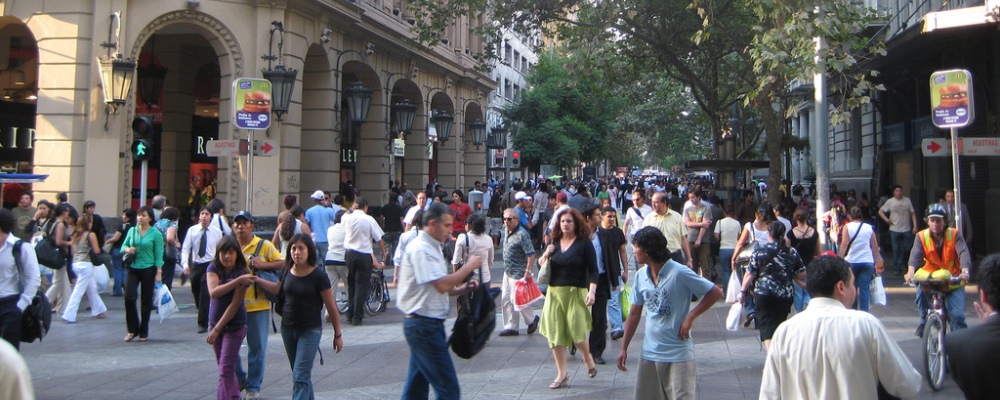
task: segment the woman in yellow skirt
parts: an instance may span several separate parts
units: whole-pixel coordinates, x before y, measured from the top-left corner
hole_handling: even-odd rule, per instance
[[[568,386],[569,375],[566,364],[566,348],[573,345],[582,356],[588,368],[588,374],[592,379],[597,373],[596,364],[589,350],[588,338],[592,325],[591,311],[587,308],[594,303],[598,277],[596,252],[590,239],[592,232],[580,213],[572,208],[559,214],[559,228],[552,232],[553,240],[541,258],[540,263],[549,262],[551,274],[546,300],[543,308],[540,331],[547,339],[555,360],[557,369],[557,377],[549,387],[553,390]]]

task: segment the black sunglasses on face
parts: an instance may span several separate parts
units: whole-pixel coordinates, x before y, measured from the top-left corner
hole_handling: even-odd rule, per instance
[[[509,217],[504,217],[503,220],[506,221],[512,221],[516,219],[517,218]]]

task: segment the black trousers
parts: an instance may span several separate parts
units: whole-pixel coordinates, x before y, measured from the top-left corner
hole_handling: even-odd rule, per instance
[[[207,266],[211,263],[192,263],[190,266],[190,273],[191,289],[195,304],[198,311],[198,315],[197,322],[199,327],[208,328],[208,318],[210,299],[210,295],[207,286],[207,280],[205,277]]]
[[[608,280],[607,273],[599,274],[596,294],[595,295],[595,301],[592,307],[592,329],[589,338],[589,343],[590,351],[594,357],[601,357],[607,345],[607,336],[606,332],[608,328],[607,309],[608,301],[610,297],[610,286]]]
[[[370,285],[373,266],[372,255],[367,253],[363,253],[352,250],[346,250],[345,255],[345,259],[348,269],[348,295],[350,303],[350,308],[347,313],[347,317],[352,321],[362,321],[365,314],[364,310],[365,304],[371,290]]]
[[[147,338],[148,334],[149,320],[153,305],[153,296],[155,289],[156,266],[147,268],[139,269],[128,268],[127,273],[125,287],[125,305],[127,329],[129,333],[136,334],[141,338]],[[140,300],[141,314],[141,318],[136,306],[136,300]],[[141,300],[139,296],[140,285],[141,287]]]
[[[21,334],[21,327],[22,311],[18,308],[17,304],[20,298],[20,295],[12,295],[4,298],[0,299],[0,337],[7,341],[18,350]]]

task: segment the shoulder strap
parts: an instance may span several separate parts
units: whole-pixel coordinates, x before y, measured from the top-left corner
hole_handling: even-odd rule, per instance
[[[859,236],[861,228],[862,228],[864,223],[860,222],[858,228],[855,233],[855,234],[851,239],[848,244],[845,253],[845,258],[849,255],[851,248],[852,245],[856,238]]]
[[[17,240],[12,249],[12,255],[14,259],[15,264],[19,274],[19,280],[21,284],[19,292],[19,297],[24,291],[24,267],[21,258],[21,247],[23,244],[23,240]]]
[[[255,257],[259,256],[259,254],[266,239],[260,239],[253,255]]]

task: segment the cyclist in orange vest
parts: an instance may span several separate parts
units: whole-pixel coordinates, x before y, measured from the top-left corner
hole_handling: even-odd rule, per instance
[[[966,242],[958,230],[947,227],[947,214],[943,206],[934,203],[929,209],[927,219],[929,228],[918,232],[911,250],[907,273],[904,279],[909,283],[915,276],[919,280],[927,279],[932,273],[937,280],[957,276],[964,281],[968,281],[971,264],[971,256]],[[965,291],[959,285],[946,294],[945,306],[951,321],[952,330],[967,328],[964,315],[965,303]],[[920,323],[915,333],[917,337],[922,337],[928,306],[928,299],[923,290],[917,290],[916,297],[920,318]],[[923,264],[920,271],[916,271],[919,264]]]

